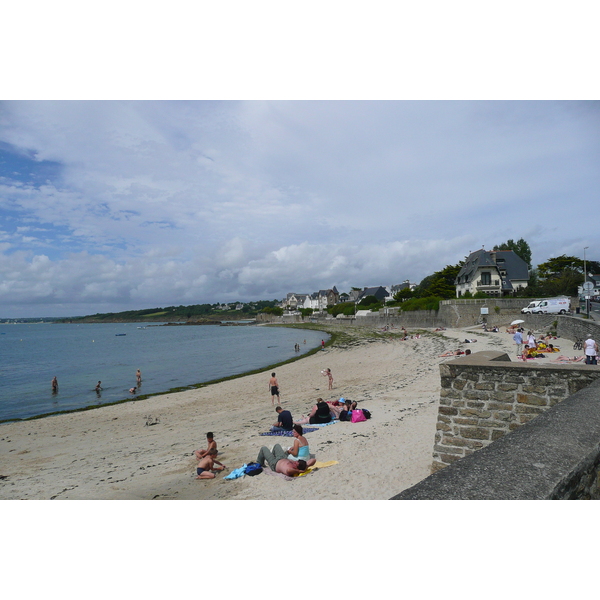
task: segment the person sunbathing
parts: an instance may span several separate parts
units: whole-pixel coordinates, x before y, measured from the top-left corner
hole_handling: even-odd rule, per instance
[[[462,350],[458,349],[454,351],[448,351],[438,356],[441,357],[445,357],[456,356],[464,354],[464,353]]]
[[[583,361],[585,357],[584,356],[576,357],[571,358],[566,356],[561,355],[551,362],[560,363],[582,362]]]
[[[275,444],[271,452],[265,445],[260,450],[256,460],[261,466],[265,466],[265,462],[268,464],[272,471],[289,476],[294,476],[306,471],[308,467],[312,466],[316,463],[316,459],[302,460],[289,460],[285,452],[279,444]]]

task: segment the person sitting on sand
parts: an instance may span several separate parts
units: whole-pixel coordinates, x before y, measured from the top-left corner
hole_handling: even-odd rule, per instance
[[[271,428],[271,432],[284,431],[291,431],[293,427],[293,419],[291,413],[287,410],[283,410],[281,406],[277,406],[276,411],[278,414],[278,420]]]
[[[289,460],[285,452],[279,444],[275,444],[271,452],[267,447],[263,446],[260,450],[256,460],[263,467],[266,461],[272,471],[286,475],[291,477],[299,474],[305,472],[308,468],[316,463],[316,459],[302,460]]]
[[[210,450],[215,450],[215,457],[218,453],[216,440],[215,442],[213,432],[209,432],[206,434],[207,442],[207,447],[204,451],[200,449],[193,452],[198,460],[209,454]]]
[[[310,453],[308,441],[306,439],[303,435],[303,428],[299,425],[293,425],[293,432],[294,442],[292,446],[287,449],[288,453],[287,460],[303,460],[307,461],[310,460]]]
[[[309,417],[309,424],[322,424],[331,422],[332,419],[329,406],[322,398],[319,398],[316,404],[313,408]]]
[[[196,479],[204,479],[215,478],[215,474],[212,472],[213,470],[222,471],[227,467],[215,459],[217,453],[216,449],[210,449],[207,455],[201,458],[197,466],[197,475]],[[218,464],[222,467],[220,469],[214,466],[214,462]]]

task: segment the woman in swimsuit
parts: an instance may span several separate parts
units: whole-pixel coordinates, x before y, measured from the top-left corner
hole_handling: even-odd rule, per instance
[[[299,425],[294,425],[293,427],[292,434],[295,439],[293,445],[288,450],[288,460],[303,460],[308,461],[310,457],[309,445],[306,439],[303,435],[303,428]]]

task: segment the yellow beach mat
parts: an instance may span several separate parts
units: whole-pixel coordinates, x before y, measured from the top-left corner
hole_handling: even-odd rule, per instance
[[[322,462],[318,461],[304,472],[303,472],[293,476],[295,477],[303,476],[314,470],[331,466],[339,463],[338,462],[338,461],[333,460],[331,461]]]

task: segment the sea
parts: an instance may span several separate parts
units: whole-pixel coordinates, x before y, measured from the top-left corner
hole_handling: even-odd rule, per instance
[[[142,381],[137,394],[154,394],[264,368],[306,353],[329,339],[329,335],[319,331],[251,325],[223,326],[219,325],[169,326],[160,324],[144,325],[136,323],[84,324],[37,323],[33,324],[0,324],[0,421],[19,419],[113,402],[133,397],[128,391],[136,384],[136,370],[141,369]],[[59,386],[58,393],[52,393],[51,381],[56,375]],[[103,389],[99,392],[94,391],[99,380]]]

